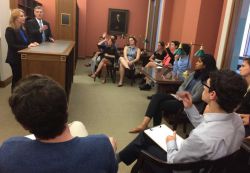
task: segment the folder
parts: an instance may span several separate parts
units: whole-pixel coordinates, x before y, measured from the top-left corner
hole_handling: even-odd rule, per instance
[[[146,134],[157,144],[164,150],[167,152],[167,144],[166,139],[168,135],[173,135],[173,130],[172,130],[164,124],[158,126],[145,130],[144,131],[145,135]],[[182,143],[184,139],[177,134],[176,135],[176,141],[178,149],[180,149]]]

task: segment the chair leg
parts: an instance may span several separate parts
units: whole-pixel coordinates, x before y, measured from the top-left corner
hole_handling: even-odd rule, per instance
[[[131,70],[130,73],[131,71],[131,85],[132,87],[135,82],[135,70]]]
[[[110,70],[113,72],[111,74],[113,75],[111,75],[113,83],[117,82],[116,81],[116,70],[114,69]]]

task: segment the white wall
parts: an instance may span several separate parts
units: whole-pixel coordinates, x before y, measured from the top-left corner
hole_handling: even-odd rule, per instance
[[[9,0],[0,0],[1,13],[0,22],[0,81],[3,81],[10,77],[12,75],[11,70],[8,64],[6,63],[5,62],[7,54],[7,44],[5,38],[5,30],[8,25],[9,21],[10,13],[10,8]]]

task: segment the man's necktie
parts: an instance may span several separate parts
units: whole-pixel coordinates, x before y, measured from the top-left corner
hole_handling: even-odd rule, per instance
[[[45,42],[46,40],[45,32],[43,30],[42,35],[42,42]],[[40,29],[41,27],[42,29],[43,25],[42,20],[39,20]]]

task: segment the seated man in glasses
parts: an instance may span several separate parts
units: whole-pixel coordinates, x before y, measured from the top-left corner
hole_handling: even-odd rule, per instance
[[[142,149],[157,157],[170,163],[174,163],[193,162],[203,160],[214,160],[231,154],[240,149],[241,143],[245,134],[241,118],[233,112],[244,96],[247,90],[247,83],[241,76],[232,71],[226,70],[228,71],[219,71],[211,73],[206,83],[204,83],[204,90],[202,94],[202,100],[208,104],[202,117],[192,103],[192,96],[187,92],[178,93],[178,96],[182,99],[185,109],[186,114],[195,128],[190,134],[188,138],[184,140],[180,148],[177,149],[175,131],[172,136],[166,136],[167,153],[163,150],[143,133],[139,134],[133,141],[117,154],[117,158],[119,162],[121,161],[128,165],[134,162],[138,158],[139,153]]]

